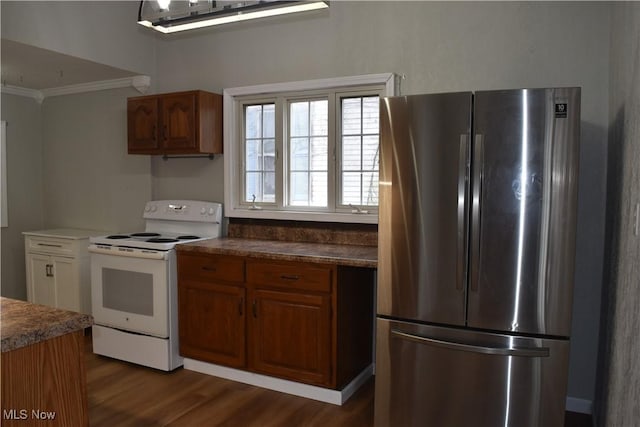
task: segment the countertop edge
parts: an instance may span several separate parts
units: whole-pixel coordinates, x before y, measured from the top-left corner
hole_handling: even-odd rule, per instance
[[[91,315],[32,304],[24,301],[11,299],[2,297],[2,311],[7,313],[2,313],[2,322],[0,326],[3,330],[3,336],[0,343],[2,353],[15,350],[64,335],[82,330],[93,325],[94,321]],[[7,331],[8,316],[26,315],[14,312],[15,306],[28,309],[32,306],[39,308],[33,311],[33,319],[23,317],[16,325],[9,325],[8,335],[4,336]],[[57,316],[62,316],[62,320],[58,320]]]
[[[290,251],[278,251],[276,246],[280,245],[287,246],[292,244],[312,246],[316,244],[310,243],[286,242],[246,239],[248,243],[251,242],[269,245],[269,249],[256,249],[255,247],[246,249],[210,246],[203,245],[203,241],[184,244],[176,245],[176,252],[227,255],[285,261],[306,262],[366,268],[377,268],[377,260],[366,258],[330,256],[324,255],[305,253],[297,253]],[[225,239],[214,239],[223,243]],[[236,242],[242,240],[234,238]],[[348,245],[336,245],[344,247]],[[353,248],[360,248],[357,245]],[[326,244],[320,244],[326,247]]]

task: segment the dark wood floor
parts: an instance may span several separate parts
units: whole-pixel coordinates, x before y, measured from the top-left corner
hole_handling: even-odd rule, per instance
[[[373,425],[373,407],[374,383],[371,379],[343,406],[328,404],[213,377],[182,369],[167,373],[96,355],[91,352],[91,337],[87,335],[86,356],[90,423],[92,427],[113,426],[185,426],[274,427],[278,426],[369,427]],[[567,413],[565,427],[591,427],[590,417],[582,414]]]

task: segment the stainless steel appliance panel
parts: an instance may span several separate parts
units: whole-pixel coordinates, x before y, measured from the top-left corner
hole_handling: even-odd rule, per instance
[[[375,416],[375,427],[400,426],[406,427],[427,425],[452,427],[461,426],[487,427],[504,426],[531,427],[564,425],[566,373],[568,363],[569,341],[519,337],[475,332],[466,330],[421,325],[377,319],[377,334]]]
[[[501,331],[562,336],[569,336],[570,330],[573,278],[580,99],[580,90],[568,88],[476,92],[474,98],[474,140],[472,154],[472,199],[470,284],[468,298],[468,326]]]
[[[469,194],[467,174],[470,155],[471,93],[456,93],[385,98],[381,106],[381,142],[378,287],[378,314],[401,318],[440,323],[463,325],[465,320],[465,304],[468,210],[466,200]]]

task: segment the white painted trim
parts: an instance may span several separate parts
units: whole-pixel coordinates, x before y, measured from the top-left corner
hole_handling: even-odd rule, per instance
[[[592,414],[593,404],[591,400],[581,399],[567,396],[565,409],[568,411],[587,414]]]
[[[335,89],[337,88],[376,85],[385,84],[384,96],[395,96],[396,84],[396,75],[392,73],[382,73],[363,75],[290,82],[265,84],[223,89],[223,124],[224,178],[224,186],[225,216],[229,217],[313,221],[353,223],[363,223],[378,224],[378,214],[355,215],[347,213],[331,212],[312,212],[288,210],[252,210],[239,205],[234,185],[238,182],[239,167],[237,167],[238,151],[233,142],[237,140],[236,135],[236,120],[235,97],[251,95],[273,94],[311,90]]]
[[[20,96],[33,98],[36,102],[41,103],[44,98],[44,94],[38,90],[9,85],[0,85],[0,92],[3,93],[15,95]]]
[[[355,378],[341,390],[334,390],[300,383],[222,366],[204,362],[188,358],[184,358],[184,369],[198,372],[251,385],[281,392],[337,405],[341,405],[349,399],[368,379],[372,375],[373,369],[371,365],[366,368]]]
[[[134,87],[143,93],[147,90],[150,84],[150,78],[147,76],[134,76],[119,79],[105,80],[66,86],[55,88],[45,89],[41,92],[47,97],[81,93],[119,88],[130,87]]]
[[[40,90],[31,89],[8,85],[1,85],[0,92],[21,96],[30,97],[41,103],[47,97],[73,94],[112,89],[128,87],[133,87],[141,93],[146,93],[150,86],[150,76],[138,75],[137,76],[108,80],[98,81],[78,84]]]

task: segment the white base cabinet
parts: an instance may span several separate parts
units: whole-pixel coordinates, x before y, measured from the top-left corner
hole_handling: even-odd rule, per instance
[[[89,237],[93,235],[104,235],[103,231],[71,229],[54,229],[24,232],[25,240],[25,254],[27,289],[27,297],[29,302],[70,310],[87,314],[91,314],[90,264],[88,251]]]

